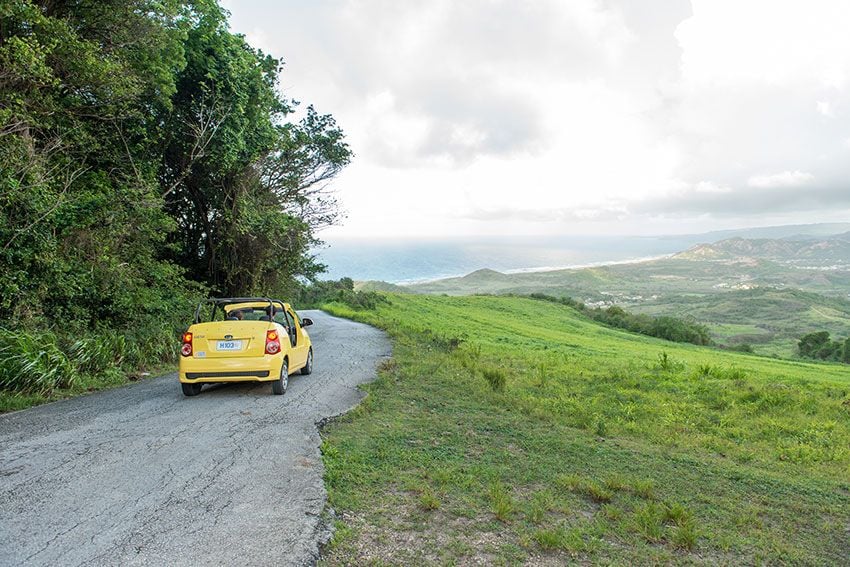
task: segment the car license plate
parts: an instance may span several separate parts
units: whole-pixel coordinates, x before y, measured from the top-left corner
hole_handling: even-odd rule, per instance
[[[217,341],[217,351],[238,351],[242,349],[242,340],[226,340],[224,341]]]

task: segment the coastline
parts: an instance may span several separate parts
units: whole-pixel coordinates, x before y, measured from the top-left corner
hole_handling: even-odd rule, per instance
[[[517,268],[505,270],[492,270],[507,275],[574,270],[606,266],[636,264],[658,260],[673,257],[675,253],[666,254],[651,256],[646,256],[622,260],[604,261],[575,264],[560,266],[550,266]],[[419,284],[431,283],[448,279],[462,278],[470,274],[483,269],[489,269],[491,268],[482,267],[463,274],[444,275],[436,277],[390,281],[386,282],[396,285],[403,286],[411,286]]]

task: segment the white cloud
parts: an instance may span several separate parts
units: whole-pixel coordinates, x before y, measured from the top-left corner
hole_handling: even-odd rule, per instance
[[[793,171],[788,171],[767,175],[756,175],[749,178],[747,183],[750,187],[761,188],[794,187],[802,187],[808,185],[814,180],[814,176],[810,173],[797,170]]]
[[[422,3],[370,0],[230,2],[234,27],[269,52],[286,60],[281,84],[285,93],[335,115],[357,156],[334,185],[350,215],[347,224],[327,234],[362,235],[491,234],[661,230],[664,218],[705,223],[730,215],[740,194],[749,215],[757,215],[767,189],[782,194],[781,215],[790,215],[794,206],[812,216],[795,219],[804,223],[848,202],[841,196],[850,173],[847,151],[850,114],[842,112],[850,82],[850,3],[843,0],[745,0],[647,0],[641,4],[624,0],[547,0],[520,2],[505,0],[432,0]]]
[[[792,86],[804,82],[830,88],[842,88],[846,85],[848,64],[850,60],[850,35],[847,31],[850,20],[850,4],[841,0],[809,0],[805,2],[790,0],[692,0],[693,16],[680,24],[675,34],[683,49],[682,73],[685,80],[696,85],[717,85],[735,89],[752,84],[768,84],[778,86]]]
[[[822,115],[826,117],[835,117],[834,111],[830,102],[826,101],[817,101],[816,106],[818,112]]]
[[[717,194],[724,194],[733,192],[732,188],[728,186],[721,186],[709,181],[701,181],[694,186],[694,192],[698,193]]]

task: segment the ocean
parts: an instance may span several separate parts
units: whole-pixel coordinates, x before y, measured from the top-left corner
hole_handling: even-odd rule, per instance
[[[420,240],[371,240],[361,239],[339,240],[328,242],[325,248],[316,251],[319,259],[329,267],[322,279],[336,279],[347,277],[357,280],[379,280],[394,283],[409,283],[463,275],[484,268],[505,272],[534,271],[638,260],[664,256],[681,251],[703,240],[693,235],[678,236],[646,237],[588,236],[471,238]]]

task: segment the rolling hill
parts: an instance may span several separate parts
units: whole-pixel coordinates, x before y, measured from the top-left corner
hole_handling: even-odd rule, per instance
[[[732,260],[746,258],[764,259],[786,264],[797,265],[811,268],[820,267],[850,267],[850,232],[823,238],[748,239],[738,237],[707,244],[700,244],[672,257],[689,260]]]
[[[432,281],[400,287],[414,293],[455,295],[494,294],[528,295],[534,293],[571,297],[592,306],[618,305],[639,313],[691,317],[709,325],[716,340],[725,344],[752,343],[758,353],[794,357],[796,338],[809,332],[823,329],[842,337],[850,335],[850,233],[826,237],[795,236],[778,239],[748,239],[736,237],[709,244],[699,244],[671,257],[650,261],[551,271],[507,274],[487,269],[479,270],[462,277]]]

